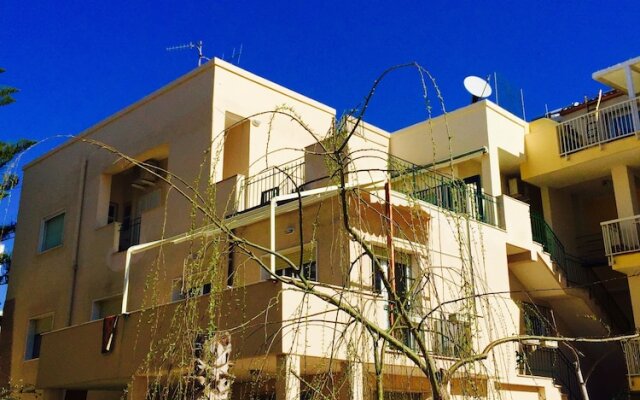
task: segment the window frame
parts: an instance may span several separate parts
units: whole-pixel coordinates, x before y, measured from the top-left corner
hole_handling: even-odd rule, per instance
[[[100,303],[109,300],[120,298],[121,302],[123,297],[123,292],[119,293],[92,300],[92,306],[91,310],[90,321],[96,321],[102,319],[103,319],[107,316],[102,317],[98,316],[96,312],[96,310],[99,314],[100,309],[97,309],[98,303]],[[113,314],[115,315],[119,315],[120,313],[119,311],[118,314]]]
[[[307,276],[306,279],[312,282],[319,282],[318,257],[318,242],[314,240],[303,244],[303,254],[310,248],[313,253],[313,267],[310,267],[316,275],[312,278]],[[297,264],[297,260],[290,259],[290,255],[294,254],[300,250],[300,245],[296,245],[280,250],[276,250],[277,253],[293,262],[295,264]],[[278,274],[278,271],[285,271],[293,267],[276,268],[275,274],[282,277],[286,277],[294,279],[299,279],[295,276],[291,275],[282,275]],[[266,260],[265,263],[269,265],[270,254],[265,254],[262,258]],[[270,279],[270,275],[263,271],[263,280]],[[311,263],[306,263],[302,266],[304,269],[304,266]],[[276,257],[276,265],[278,262],[278,257]]]
[[[414,251],[406,249],[401,246],[394,246],[395,259],[394,266],[395,285],[398,286],[398,277],[396,273],[398,272],[398,266],[402,265],[406,269],[403,275],[405,279],[404,285],[406,290],[402,293],[402,297],[406,297],[416,280],[416,272],[414,266],[419,264],[418,259],[419,256]],[[371,290],[378,295],[386,294],[386,289],[382,282],[380,272],[376,270],[374,260],[369,257],[371,272]],[[378,254],[377,249],[383,250],[384,253],[387,252],[386,246],[373,242],[368,244],[373,252],[375,257],[380,261],[385,276],[389,275],[389,255],[387,254]]]
[[[34,344],[36,335],[41,338],[43,333],[44,334],[50,332],[54,330],[54,325],[55,321],[54,316],[54,312],[50,312],[42,314],[29,317],[27,320],[27,325],[26,334],[23,357],[23,361],[28,362],[28,361],[37,360],[40,358],[41,348],[41,339],[39,344],[37,352],[34,351]],[[36,334],[35,332],[35,324],[39,321],[47,318],[51,318],[51,329],[47,331]],[[37,356],[34,356],[34,353],[37,353]]]
[[[63,209],[56,212],[48,215],[41,219],[40,227],[40,231],[38,245],[38,254],[42,254],[55,249],[61,248],[64,244],[64,236],[66,224],[66,210]],[[60,243],[54,246],[46,248],[47,249],[43,248],[45,242],[47,223],[52,220],[62,215],[62,227],[61,232]]]

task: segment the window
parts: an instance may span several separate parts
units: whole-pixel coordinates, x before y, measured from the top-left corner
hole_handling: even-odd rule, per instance
[[[187,298],[193,298],[211,293],[212,287],[211,281],[212,277],[212,272],[207,269],[203,269],[201,265],[194,264],[186,260],[183,269],[183,275],[182,279],[177,279],[173,281],[172,298],[174,301]],[[179,286],[181,289],[178,294],[177,290]]]
[[[471,353],[472,339],[470,322],[462,319],[458,314],[450,314],[448,319],[443,318],[433,319],[431,328],[432,346],[432,350],[436,355],[448,357],[463,357],[467,356]]]
[[[140,214],[158,207],[160,206],[162,201],[160,188],[143,194],[138,198],[137,207],[137,213]]]
[[[182,278],[176,278],[172,280],[171,293],[171,302],[182,300],[185,298],[183,290],[183,283]]]
[[[304,245],[303,252],[304,252],[301,266],[301,274],[307,279],[313,281],[317,281],[317,275],[316,252],[314,243],[309,243]],[[297,276],[294,268],[290,266],[287,262],[280,257],[276,257],[275,263],[276,275],[295,278]],[[285,251],[283,255],[285,257],[295,265],[299,265],[301,259],[299,247],[292,251]]]
[[[60,213],[50,218],[45,220],[43,224],[42,235],[41,239],[40,250],[42,252],[62,245],[63,239],[64,221],[65,213]]]
[[[551,309],[547,307],[539,305],[524,302],[522,306],[524,322],[524,334],[528,335],[543,336],[552,336],[555,334],[553,313]]]
[[[114,222],[118,220],[118,207],[119,207],[118,203],[114,202],[110,202],[109,205],[108,212],[108,216],[107,223],[109,224]]]
[[[415,281],[412,269],[412,258],[411,254],[395,251],[394,268],[394,281],[396,293],[404,307],[409,307],[413,296],[410,292],[412,291]],[[376,270],[375,261],[371,259],[372,271],[372,282],[373,290],[377,293],[382,293],[384,287],[382,271]],[[373,245],[373,252],[386,276],[388,269],[389,259],[387,249]]]
[[[93,302],[91,319],[94,320],[106,318],[106,317],[120,314],[122,305],[122,295],[112,297],[95,301]]]
[[[48,316],[29,320],[25,357],[26,360],[37,359],[40,355],[42,335],[43,334],[52,330],[53,320],[53,316]]]
[[[185,289],[183,281],[180,277],[172,281],[171,298],[171,302],[173,302],[204,295],[211,293],[212,286],[211,283],[198,284],[194,283],[192,284],[195,285]]]

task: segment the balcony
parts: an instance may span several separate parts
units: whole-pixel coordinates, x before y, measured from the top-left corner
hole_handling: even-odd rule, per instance
[[[633,117],[638,115],[638,104],[640,99],[632,99],[564,121],[557,126],[557,132],[560,155],[565,156],[595,146],[633,135],[640,130],[638,119]]]
[[[143,310],[134,311],[127,315],[120,315],[110,349],[106,351],[102,347],[105,339],[104,320],[97,320],[56,330],[43,334],[36,383],[39,388],[105,389],[127,385],[132,376],[145,361],[151,360],[161,366],[158,371],[166,372],[165,367],[178,369],[183,359],[179,352],[149,352],[155,347],[174,342],[179,349],[180,339],[187,336],[182,329],[176,329],[176,321],[186,319],[190,321],[190,330],[206,330],[211,328],[208,312],[210,295],[203,295]],[[265,338],[269,339],[269,354],[276,354],[284,351],[282,344],[282,284],[266,281],[245,287],[224,290],[216,300],[220,319],[216,320],[216,327],[221,330],[231,330],[235,361],[256,358],[263,361],[267,355],[265,349]],[[238,304],[245,304],[238,313]],[[253,301],[245,301],[250,297]]]
[[[629,385],[631,391],[638,392],[640,391],[640,339],[628,340],[630,341],[623,342],[623,350],[625,355],[628,373]]]
[[[302,157],[281,165],[272,167],[255,175],[248,177],[245,182],[243,193],[246,210],[262,206],[269,203],[273,197],[280,195],[293,193],[304,188],[305,180],[305,162],[304,157]]]
[[[633,253],[640,252],[640,214],[636,216],[607,221],[601,223],[602,230],[605,247],[605,253],[609,260],[611,266],[615,265],[614,257]]]
[[[269,204],[272,198],[280,195],[293,193],[304,189],[305,185],[306,167],[304,158],[302,157],[281,165],[271,167],[254,175],[247,177],[243,175],[235,175],[219,182],[216,185],[216,212],[222,216],[230,216]]]
[[[461,180],[434,171],[428,166],[419,166],[390,155],[389,162],[392,180],[391,185],[392,189],[409,196],[417,200],[421,200],[457,214],[468,215],[470,219],[496,226],[501,226],[499,208],[499,204],[495,197],[485,193],[472,184],[468,184]]]

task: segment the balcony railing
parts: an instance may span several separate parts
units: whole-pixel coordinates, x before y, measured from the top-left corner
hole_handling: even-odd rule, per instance
[[[621,138],[629,136],[640,130],[640,126],[636,126],[638,119],[636,118],[634,123],[634,115],[638,115],[638,105],[639,99],[634,99],[623,102],[564,121],[558,125],[557,130],[560,153],[561,156],[565,156],[575,152]]]
[[[640,251],[640,214],[636,216],[607,221],[601,223],[602,230],[605,247],[605,253],[609,260],[610,265],[612,264],[614,255],[636,252]]]
[[[640,376],[640,339],[634,339],[622,343],[627,365],[628,373],[629,376]]]
[[[416,199],[421,200],[458,214],[466,214],[472,219],[499,227],[499,204],[495,197],[484,193],[476,188],[474,184],[467,184],[463,181],[431,170],[429,166],[419,166],[390,155],[389,162],[389,168],[392,179],[391,186],[393,190],[406,194]]]
[[[532,232],[533,240],[543,246],[544,251],[550,254],[552,260],[566,273],[566,261],[565,259],[566,255],[564,246],[551,228],[546,222],[542,216],[533,212],[530,212]]]
[[[569,287],[582,287],[589,291],[589,295],[606,312],[611,322],[617,330],[625,332],[632,327],[627,317],[618,304],[613,298],[592,269],[585,266],[583,262],[577,257],[567,254],[563,245],[552,229],[541,216],[531,212],[531,217],[533,240],[541,244],[544,250],[550,254],[550,257],[560,270],[564,276]]]
[[[304,158],[300,158],[287,163],[273,167],[250,177],[246,179],[244,188],[245,204],[245,209],[250,209],[264,205],[269,203],[273,197],[280,195],[293,193],[303,188],[305,181],[305,165]]]
[[[455,316],[449,316],[449,318],[429,318],[427,321],[427,327],[425,330],[426,344],[435,356],[458,358],[467,356],[472,353],[473,348],[471,323],[463,317]]]
[[[520,370],[524,375],[539,376],[553,378],[555,384],[562,386],[563,391],[569,400],[578,400],[582,398],[579,383],[572,362],[565,356],[563,352],[557,349],[552,349],[540,348],[531,352],[526,352],[523,348]]]

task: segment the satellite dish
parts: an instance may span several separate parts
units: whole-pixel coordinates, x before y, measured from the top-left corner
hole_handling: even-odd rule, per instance
[[[472,96],[472,103],[474,103],[481,99],[489,97],[492,93],[492,89],[489,83],[485,80],[479,77],[475,76],[469,76],[464,79],[464,85],[466,89]]]

